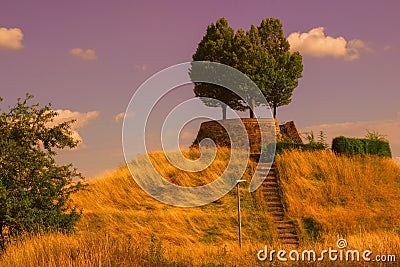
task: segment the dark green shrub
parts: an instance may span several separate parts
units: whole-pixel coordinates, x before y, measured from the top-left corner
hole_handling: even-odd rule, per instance
[[[50,125],[57,113],[47,106],[41,108],[38,104],[28,105],[27,101],[33,97],[28,94],[24,101],[18,99],[18,103],[7,112],[0,112],[0,249],[4,249],[7,243],[11,240],[25,233],[41,233],[51,231],[71,232],[81,213],[70,203],[70,195],[84,187],[81,174],[70,165],[58,165],[55,160],[57,149],[70,148],[76,147],[77,143],[72,137],[70,125],[73,121]]]
[[[392,157],[390,147],[387,141],[367,139],[353,138],[348,138],[341,136],[333,139],[332,144],[332,150],[336,153],[344,154],[349,156],[354,155],[365,155],[367,154],[372,155],[376,155],[388,157]]]
[[[307,144],[291,143],[282,142],[278,142],[275,144],[271,143],[270,145],[269,143],[267,150],[270,151],[272,147],[275,145],[275,154],[280,154],[285,150],[302,150],[307,151],[320,150],[324,150],[325,148],[323,144],[319,143],[311,143]]]
[[[302,224],[304,229],[306,233],[308,238],[312,241],[316,241],[320,240],[321,236],[322,227],[321,224],[311,217],[305,217],[303,218],[302,219]]]
[[[285,150],[299,150],[308,151],[321,150],[325,150],[326,148],[324,144],[315,142],[307,144],[293,143],[282,142],[278,142],[276,143],[272,143],[268,144],[267,149],[266,147],[267,153],[266,158],[260,160],[267,161],[271,161],[274,159],[274,155],[279,154],[283,154],[281,153]],[[275,150],[275,154],[273,153]]]

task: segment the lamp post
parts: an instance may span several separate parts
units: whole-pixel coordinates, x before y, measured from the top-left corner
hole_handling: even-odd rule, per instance
[[[240,200],[240,195],[239,184],[243,182],[246,182],[246,180],[237,180],[237,185],[236,183],[237,191],[237,195],[238,203],[237,201],[238,207],[238,231],[239,245],[241,249],[242,247],[242,242],[241,225],[241,217]]]

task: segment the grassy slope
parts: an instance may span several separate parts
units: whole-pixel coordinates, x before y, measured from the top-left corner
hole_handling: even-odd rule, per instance
[[[339,156],[327,151],[305,152],[292,151],[277,157],[277,163],[280,174],[284,198],[289,216],[297,222],[302,238],[302,247],[308,247],[313,246],[317,243],[316,247],[327,247],[335,243],[338,238],[345,238],[348,242],[349,248],[358,249],[370,249],[376,253],[398,253],[400,249],[400,169],[399,165],[389,158],[383,158],[375,156],[359,157],[351,157]]]
[[[158,202],[150,197],[137,186],[124,166],[91,182],[88,191],[75,195],[74,200],[84,211],[83,216],[78,226],[77,234],[69,236],[57,234],[29,238],[10,246],[0,261],[0,266],[153,266],[177,263],[197,266],[206,263],[248,266],[257,265],[256,252],[266,244],[276,249],[282,246],[277,242],[275,226],[269,224],[270,219],[265,210],[260,192],[249,194],[246,190],[242,190],[243,229],[244,249],[240,252],[236,244],[236,197],[234,190],[223,198],[206,206],[197,208],[180,208],[168,206]],[[309,249],[322,249],[334,245],[338,237],[345,237],[351,247],[373,249],[375,253],[392,253],[400,251],[400,169],[392,160],[373,157],[353,158],[339,157],[327,152],[288,152],[277,158],[277,164],[281,177],[284,197],[288,211],[288,215],[298,223],[298,229],[302,235],[302,247]],[[227,151],[222,151],[210,168],[200,174],[187,175],[167,165],[164,157],[157,153],[151,154],[153,161],[167,178],[183,184],[197,184],[205,179],[208,183],[224,170],[229,155]],[[251,165],[245,176],[248,180],[251,171]]]

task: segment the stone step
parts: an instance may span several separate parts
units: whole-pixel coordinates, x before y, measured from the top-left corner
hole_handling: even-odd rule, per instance
[[[278,203],[282,204],[280,201],[276,201],[277,197],[278,199],[279,197],[278,193],[268,192],[271,193],[266,195],[264,192],[264,197],[265,203]]]
[[[263,195],[265,199],[269,197],[278,198],[280,198],[279,191],[277,190],[270,190],[272,191],[263,192]]]
[[[285,219],[285,212],[284,208],[280,194],[279,180],[277,176],[277,171],[275,165],[270,166],[266,165],[265,166],[259,165],[258,167],[260,171],[259,176],[264,176],[265,179],[262,185],[262,191],[266,204],[268,213],[274,217],[274,222],[277,228],[278,235],[280,240],[282,244],[297,246],[299,245],[299,240],[294,223],[290,220]]]
[[[283,206],[281,202],[277,202],[267,201],[266,203],[268,207],[279,207],[283,208]]]
[[[280,193],[279,188],[269,188],[264,190],[267,190],[262,192],[264,196],[266,195],[270,195],[280,198]],[[281,201],[281,199],[278,200]]]
[[[282,211],[270,211],[272,212],[268,212],[275,217],[282,218],[284,217],[284,212]]]
[[[266,187],[262,189],[262,192],[273,192],[271,191],[276,192],[274,191],[278,192],[279,192],[278,187]]]
[[[293,221],[292,221],[288,219],[284,220],[277,221],[274,223],[281,224],[294,224]]]
[[[293,222],[291,221],[281,221],[277,222],[274,223],[276,223],[278,227],[293,227],[295,226]]]
[[[263,183],[264,189],[267,188],[272,188],[270,187],[277,188],[279,187],[279,184],[276,182],[267,182],[267,181]]]
[[[294,226],[277,226],[278,231],[284,232],[285,231],[292,232],[296,230]]]
[[[276,172],[276,168],[272,167],[270,167],[267,165],[263,166],[262,164],[261,166],[259,165],[258,164],[257,168],[259,171],[274,172]]]
[[[274,173],[275,175],[276,171],[272,169],[268,169],[266,166],[265,168],[263,167],[259,168],[258,169],[258,170],[261,174],[261,172],[264,173],[268,174],[269,173]]]
[[[287,239],[297,240],[297,241],[299,240],[297,234],[292,234],[287,233],[283,234],[279,234],[279,238],[282,239],[284,239],[289,240]]]
[[[267,188],[270,187],[279,187],[279,184],[275,181],[265,181],[263,184],[265,189],[266,186]]]
[[[279,199],[279,192],[270,192],[268,193],[264,193],[263,196],[266,202],[272,202],[277,200],[275,199]]]
[[[279,192],[274,192],[270,191],[272,192],[267,192],[263,193],[264,199],[267,201],[275,201],[272,199],[276,199],[279,198]]]
[[[293,245],[299,246],[297,245],[299,245],[299,241],[290,239],[282,239],[280,240],[282,244]]]
[[[274,201],[272,199],[280,198],[279,197],[279,192],[275,192],[271,191],[272,192],[267,192],[263,193],[264,199],[267,201],[272,201],[270,202]],[[271,198],[271,200],[270,200],[267,198]]]
[[[271,195],[264,195],[264,198],[267,203],[270,202],[277,202],[281,203],[281,200],[278,194],[277,196]]]
[[[278,187],[267,187],[269,188],[265,188],[261,191],[264,193],[267,193],[272,192],[280,194],[278,193],[280,192]]]
[[[261,176],[261,175],[265,177],[269,176],[272,177],[276,177],[276,174],[274,172],[270,172],[262,170],[257,173],[258,174]]]
[[[289,228],[279,228],[276,230],[280,233],[287,233],[296,234],[296,229],[293,227]]]
[[[294,231],[278,231],[278,235],[280,236],[283,235],[281,236],[288,235],[296,235],[297,237],[297,233],[293,230]]]
[[[272,207],[268,207],[267,210],[270,212],[280,212],[284,213],[284,210],[282,206],[276,206]]]

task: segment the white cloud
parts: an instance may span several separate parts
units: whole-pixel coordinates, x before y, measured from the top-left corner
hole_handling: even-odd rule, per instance
[[[125,117],[125,116],[130,118],[134,117],[135,113],[133,112],[127,113],[127,116],[125,112],[121,112],[114,116],[114,121],[117,122],[122,121]]]
[[[118,113],[114,118],[115,122],[118,122],[124,119],[125,113],[126,112],[120,112],[122,113]]]
[[[325,124],[309,126],[303,128],[301,132],[308,132],[312,130],[316,136],[322,130],[327,136],[327,141],[331,142],[332,138],[339,136],[344,136],[361,138],[365,136],[367,131],[376,131],[386,136],[390,143],[390,144],[394,158],[400,159],[400,111],[397,115],[397,118],[393,119],[382,120],[376,121],[366,121],[350,122],[329,124]]]
[[[386,51],[388,51],[394,49],[394,46],[392,45],[387,44],[383,46],[383,50]]]
[[[139,65],[135,65],[134,68],[136,71],[146,71],[147,69],[147,65],[146,64],[143,64]]]
[[[192,142],[192,141],[196,139],[197,133],[197,129],[195,130],[187,130],[180,132],[180,139],[188,141],[186,140],[188,140]]]
[[[343,37],[333,37],[325,35],[324,27],[318,27],[304,33],[296,32],[291,33],[287,38],[289,42],[291,47],[291,51],[298,51],[303,54],[316,57],[329,57],[342,58],[347,61],[351,61],[359,58],[361,50],[369,51],[370,49],[364,41],[357,39],[347,40]]]
[[[2,27],[1,29],[0,27],[0,48],[11,49],[19,49],[23,48],[22,42],[24,35],[21,29],[17,28],[6,28]]]
[[[81,128],[88,124],[91,120],[95,119],[99,116],[99,112],[95,111],[84,113],[71,111],[69,110],[55,110],[58,114],[58,116],[54,118],[52,125],[58,124],[67,121],[72,120],[76,120],[72,125],[71,123],[72,136],[74,139],[80,141],[79,145],[84,146],[82,137],[80,135],[78,131]]]
[[[92,49],[82,50],[84,49],[78,48],[74,48],[70,50],[70,54],[82,58],[80,59],[89,60],[93,60],[97,59],[97,57],[96,52]]]

